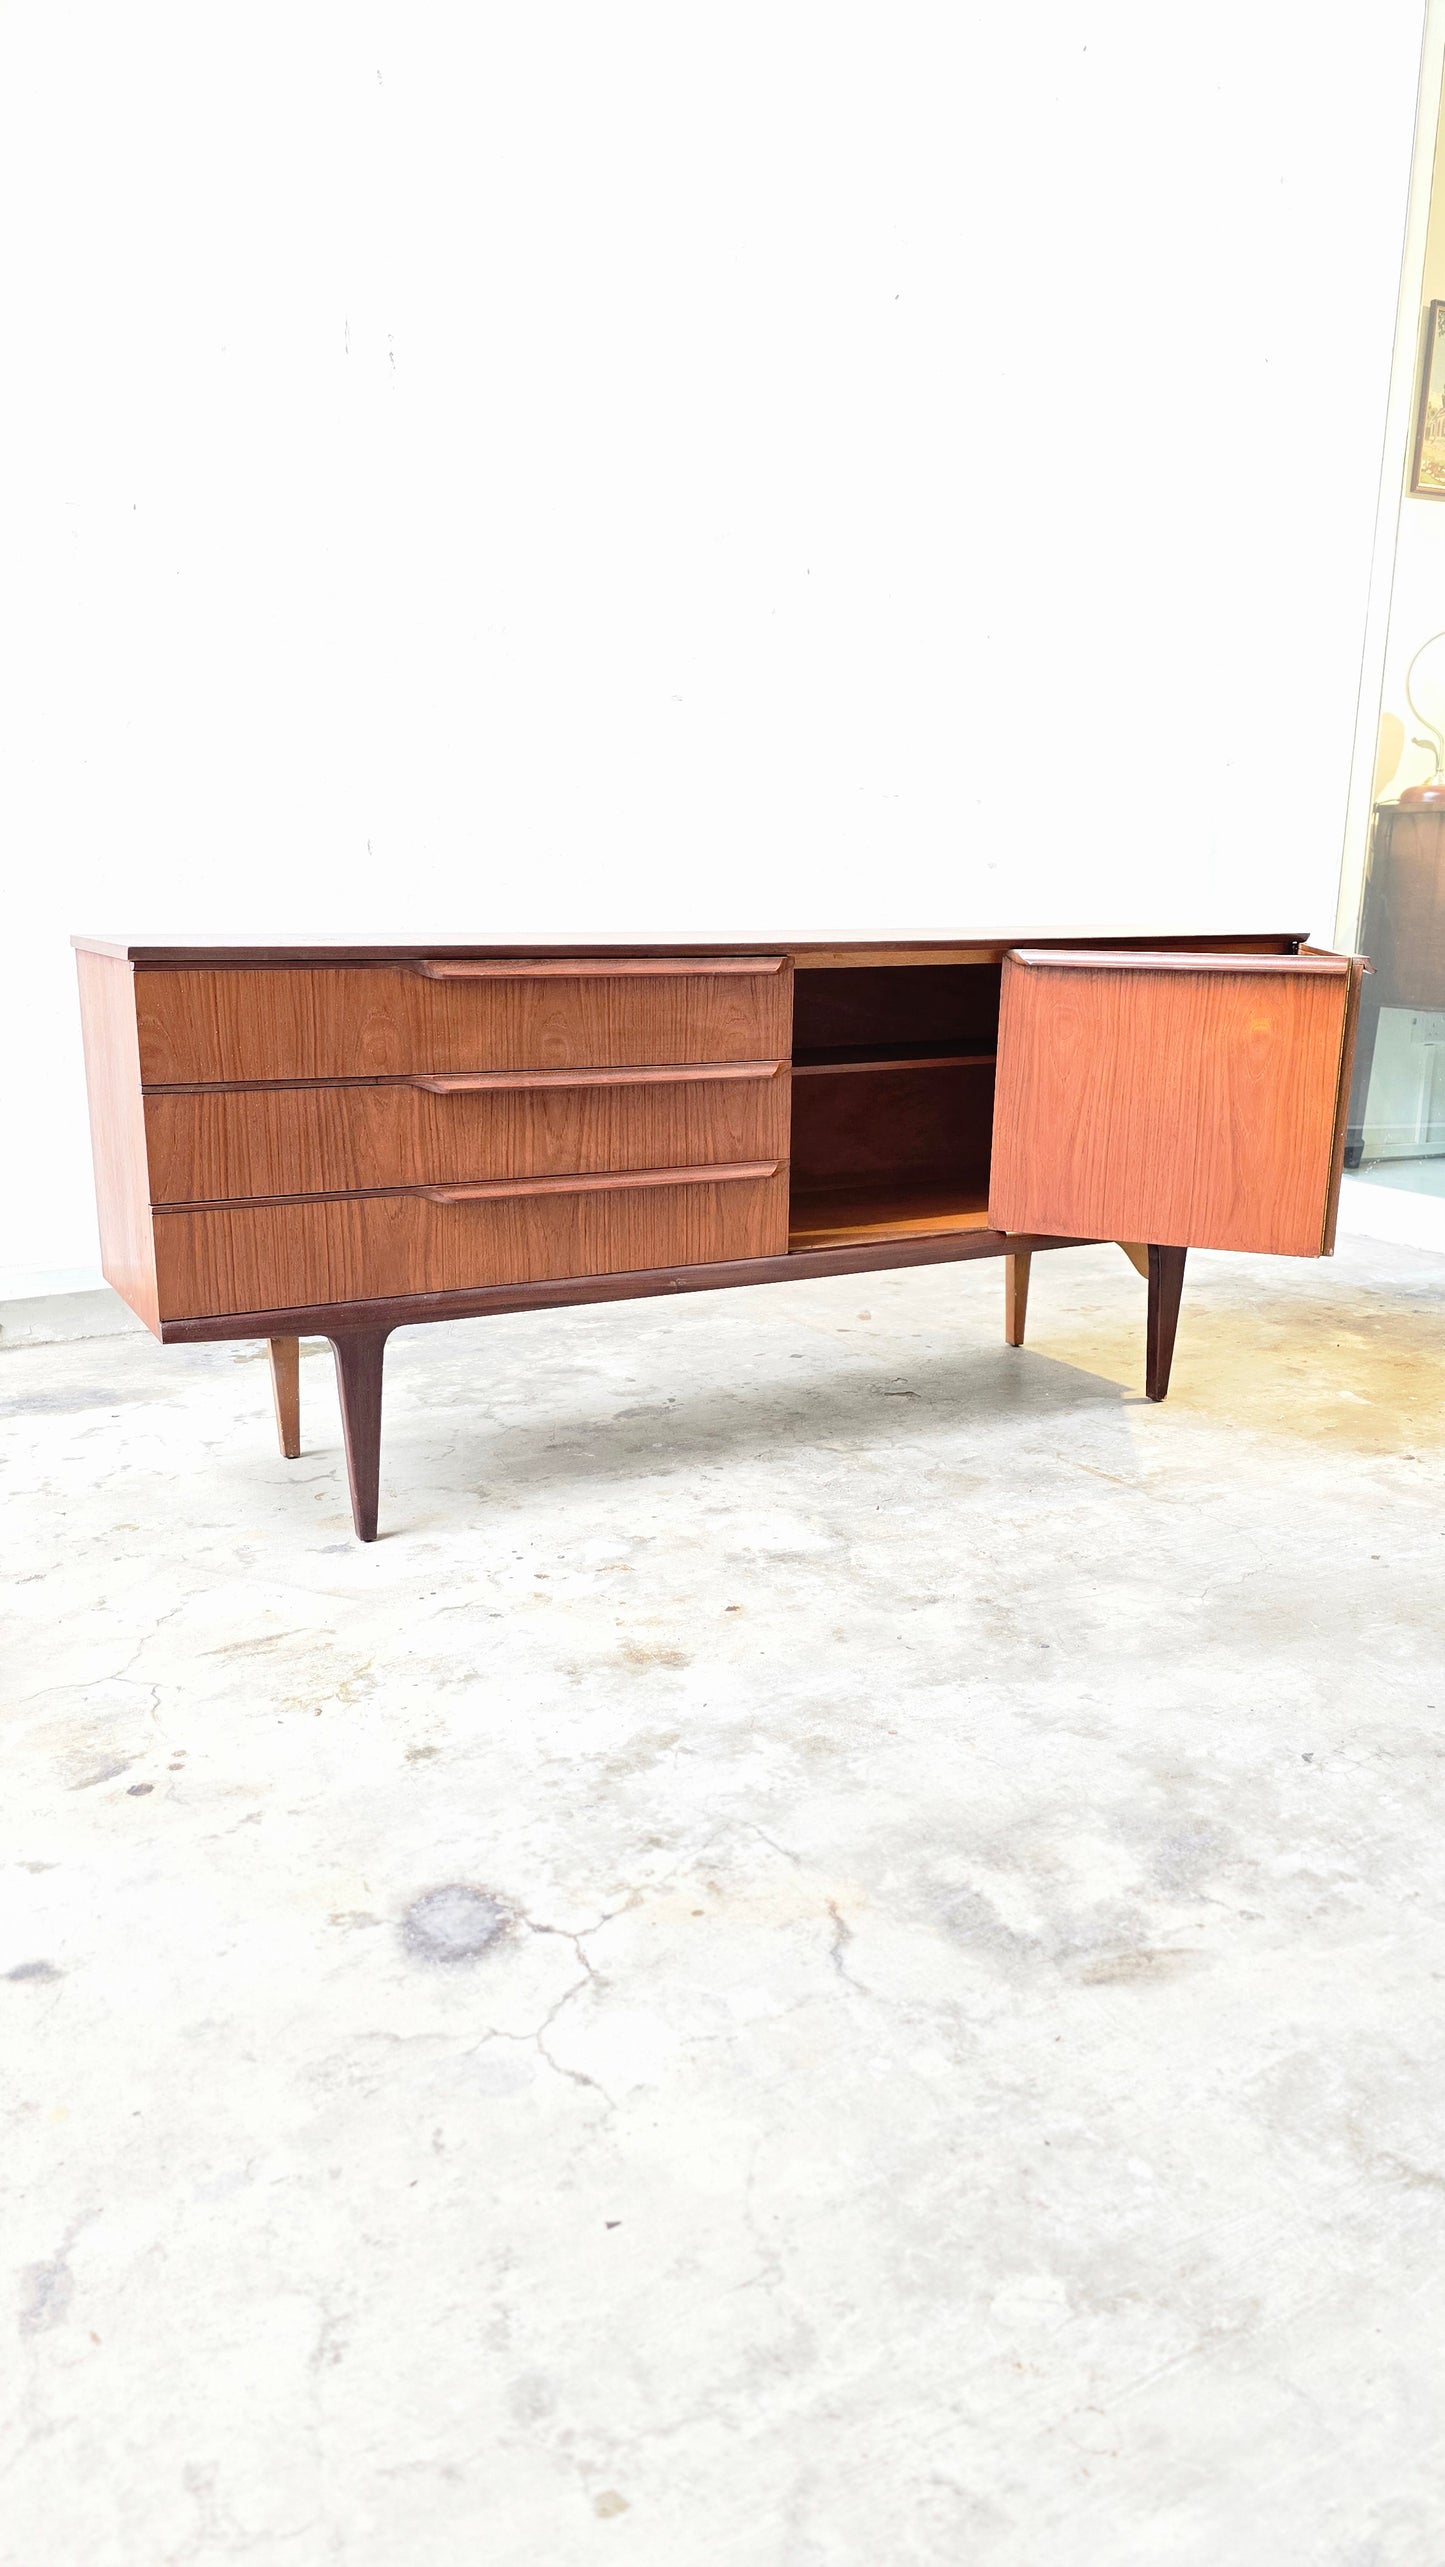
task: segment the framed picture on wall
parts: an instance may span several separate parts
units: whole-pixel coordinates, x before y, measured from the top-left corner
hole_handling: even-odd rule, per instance
[[[1412,494],[1445,498],[1445,300],[1431,300],[1426,323],[1410,488]]]

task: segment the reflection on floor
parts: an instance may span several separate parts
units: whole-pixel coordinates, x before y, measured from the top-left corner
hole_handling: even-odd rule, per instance
[[[1362,1164],[1355,1174],[1363,1181],[1432,1197],[1445,1197],[1445,1154],[1436,1154],[1419,1158],[1379,1160]]]

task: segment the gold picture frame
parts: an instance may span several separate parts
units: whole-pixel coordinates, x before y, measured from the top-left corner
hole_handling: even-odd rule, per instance
[[[1445,298],[1430,301],[1425,324],[1421,376],[1409,488],[1411,494],[1445,499]]]

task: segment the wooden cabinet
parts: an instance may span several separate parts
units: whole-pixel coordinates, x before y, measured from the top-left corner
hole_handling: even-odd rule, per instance
[[[1375,808],[1363,899],[1361,938],[1374,969],[1361,992],[1360,1022],[1345,1164],[1358,1167],[1364,1154],[1368,1095],[1381,1009],[1438,1012],[1445,1003],[1445,808],[1382,803]]]
[[[1376,806],[1364,895],[1362,936],[1378,979],[1375,994],[1384,1006],[1432,1010],[1440,1008],[1445,987],[1445,808],[1382,803]]]
[[[1021,1343],[1031,1254],[1100,1238],[1120,1239],[1149,1276],[1147,1392],[1163,1397],[1189,1245],[1318,1254],[1331,1246],[1360,966],[1288,935],[1010,946],[1003,941],[656,949],[148,948],[76,938],[105,1273],[162,1340],[268,1338],[284,1451],[298,1450],[295,1339],[324,1333],[335,1346],[358,1533],[375,1534],[383,1346],[391,1328],[421,1320],[994,1255],[1008,1258],[1007,1336]]]

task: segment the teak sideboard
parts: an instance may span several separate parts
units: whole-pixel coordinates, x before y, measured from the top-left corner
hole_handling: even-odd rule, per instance
[[[423,1321],[1001,1255],[1007,1258],[1006,1338],[1021,1345],[1031,1256],[1040,1250],[1117,1240],[1148,1278],[1146,1395],[1165,1397],[1188,1246],[1312,1256],[1332,1250],[1362,963],[1289,936],[678,946],[184,948],[75,937],[105,1276],[163,1342],[268,1339],[282,1451],[299,1452],[299,1337],[324,1334],[335,1352],[355,1526],[362,1541],[376,1535],[383,1351],[390,1330]]]

